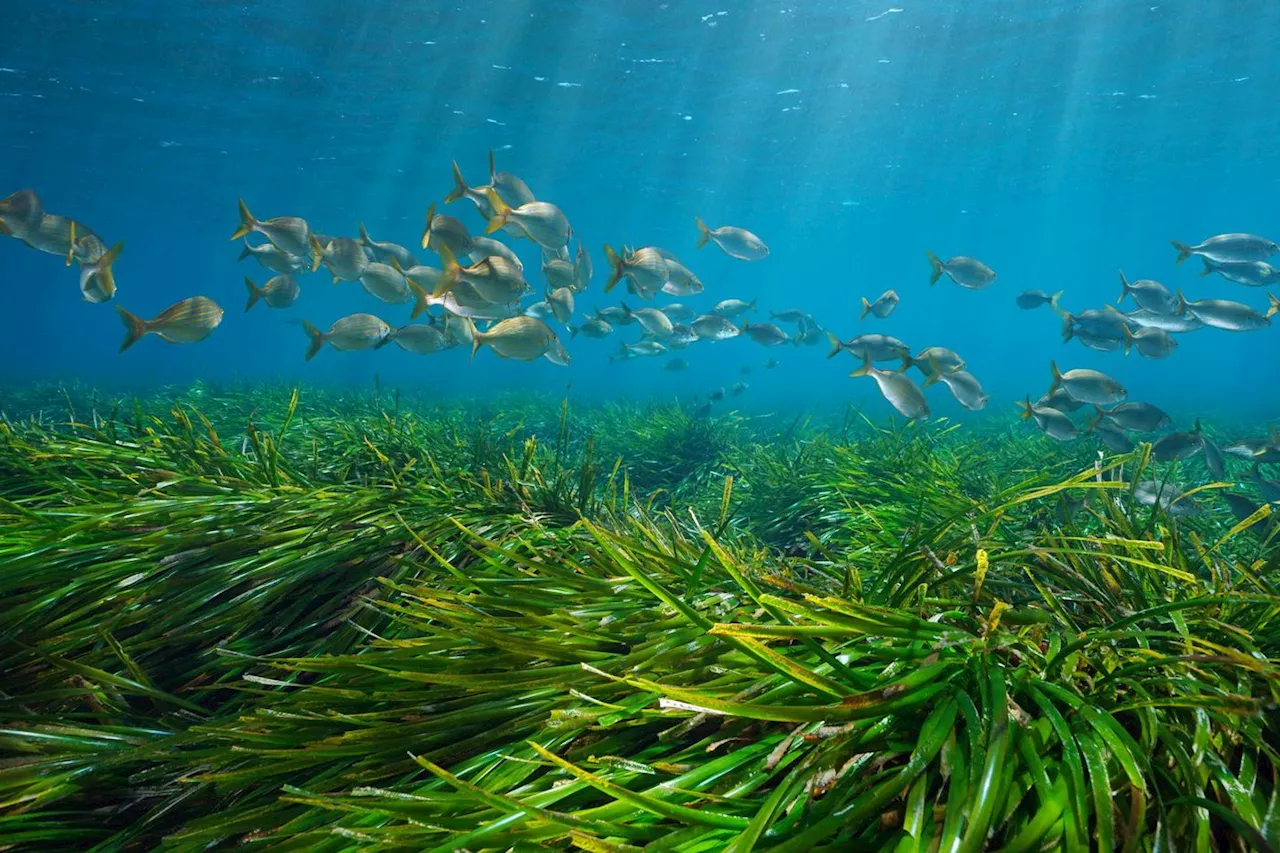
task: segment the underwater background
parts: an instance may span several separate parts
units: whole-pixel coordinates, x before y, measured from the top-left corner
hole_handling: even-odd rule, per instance
[[[504,362],[485,352],[470,366],[465,348],[424,359],[390,349],[301,360],[306,344],[297,317],[324,327],[344,313],[383,307],[357,287],[302,276],[303,296],[290,310],[242,315],[243,276],[264,273],[229,241],[240,195],[259,216],[298,214],[326,233],[352,233],[362,221],[376,238],[416,246],[426,208],[450,190],[449,161],[480,182],[488,153],[564,210],[604,276],[602,243],[657,244],[677,252],[707,285],[705,294],[685,301],[706,310],[720,298],[760,299],[761,312],[800,307],[841,337],[872,330],[961,352],[994,400],[987,412],[1015,418],[1014,401],[1047,388],[1049,362],[1108,370],[1138,398],[1187,414],[1275,415],[1275,397],[1256,369],[1280,357],[1280,338],[1270,332],[1236,335],[1212,329],[1183,337],[1175,357],[1157,362],[1063,344],[1050,312],[1020,312],[1012,298],[1024,289],[1064,290],[1064,308],[1099,307],[1119,295],[1117,271],[1187,289],[1188,299],[1245,292],[1218,279],[1197,279],[1198,262],[1175,268],[1170,239],[1192,242],[1224,230],[1267,234],[1272,225],[1280,116],[1269,106],[1280,68],[1262,33],[1280,22],[1280,7],[1268,2],[918,3],[901,8],[881,2],[766,4],[480,2],[461,5],[302,3],[193,4],[8,2],[0,32],[1,186],[38,188],[47,207],[80,219],[126,247],[117,268],[118,304],[146,317],[185,295],[206,294],[229,310],[221,329],[198,347],[169,347],[153,339],[117,358],[120,327],[110,308],[82,302],[71,271],[14,241],[0,241],[0,265],[9,295],[0,354],[7,379],[54,378],[136,386],[242,377],[349,386],[381,381],[446,394],[534,388],[592,398],[687,398],[735,380],[740,366],[764,361],[747,339],[691,350],[689,371],[664,374],[660,358],[609,364],[618,342],[574,339],[571,368]],[[734,402],[750,412],[866,403],[873,416],[891,413],[870,382],[846,379],[853,362],[822,362],[825,346],[774,350],[781,367],[750,376],[751,392]],[[709,249],[695,253],[693,217],[749,227],[773,249],[765,263],[743,264]],[[1000,274],[996,285],[980,293],[928,282],[924,251],[980,257]],[[890,319],[857,323],[858,300],[892,287],[903,300]],[[445,209],[479,232],[480,221],[465,201]],[[596,288],[579,298],[580,309],[615,303]],[[965,414],[946,394],[930,395],[939,414]]]
[[[1179,256],[1171,241],[1276,260],[1280,3],[866,0],[786,2],[109,2],[0,2],[0,227],[22,230],[26,201],[122,242],[113,294],[76,287],[95,241],[66,241],[77,265],[2,235],[0,240],[0,851],[589,851],[593,853],[1280,850],[1280,340],[1276,283],[1246,288]],[[789,320],[778,324],[811,343],[764,346],[749,332],[647,357],[618,358],[620,342],[641,342],[638,322],[596,340],[548,318],[572,360],[524,340],[481,321],[483,343],[415,356],[397,346],[307,354],[309,331],[357,311],[407,324],[411,313],[325,271],[297,274],[302,294],[289,307],[245,309],[245,275],[262,285],[271,273],[240,255],[238,198],[259,217],[302,216],[315,233],[398,242],[428,265],[444,256],[421,247],[429,208],[484,230],[470,200],[444,205],[454,161],[472,185],[484,184],[490,158],[564,212],[595,267],[570,324],[601,308],[756,302],[751,321],[799,311],[852,351],[855,336],[882,332],[937,357],[850,378],[862,362]],[[641,300],[635,278],[609,292],[605,244],[673,251],[706,287],[699,295]],[[1118,272],[1186,292],[1142,285],[1159,323],[1202,323],[1161,358],[1122,353],[1110,306],[1135,311]],[[208,337],[209,305],[177,319],[122,351],[121,309],[146,318],[199,293],[226,309]],[[750,230],[770,249],[749,263],[700,241],[695,219]],[[545,293],[539,247],[495,232],[522,257],[532,303]],[[859,318],[863,304],[892,289],[901,301],[889,316]]]

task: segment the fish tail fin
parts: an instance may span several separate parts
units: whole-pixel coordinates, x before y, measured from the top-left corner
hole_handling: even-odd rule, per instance
[[[1202,258],[1203,264],[1203,269],[1198,273],[1198,277],[1206,277],[1210,275],[1215,271],[1207,259]]]
[[[1269,306],[1265,315],[1268,319],[1272,316],[1280,312],[1280,298],[1278,298],[1274,292],[1268,292]]]
[[[421,240],[421,247],[425,249],[429,248],[432,225],[435,213],[435,206],[434,203],[429,206],[426,216],[424,229]]]
[[[240,223],[237,229],[230,239],[235,240],[243,237],[248,233],[254,230],[257,222],[250,212],[242,198],[239,201],[239,207]]]
[[[1060,300],[1064,293],[1064,290],[1059,290],[1050,296],[1049,304],[1052,310],[1061,317],[1064,313],[1060,306]]]
[[[122,353],[130,347],[146,334],[148,330],[146,322],[140,318],[121,307],[116,305],[119,314],[126,329],[126,334],[118,352]]]
[[[611,275],[604,288],[604,292],[608,293],[621,279],[624,273],[624,264],[622,259],[614,249],[606,243],[604,249],[605,257],[611,268]]]
[[[491,149],[488,153],[488,159],[490,179],[490,183],[492,184],[496,182],[496,167],[494,154]]]
[[[1103,419],[1105,412],[1100,407],[1095,405],[1094,408],[1096,413],[1090,418],[1086,418],[1086,432],[1093,432]]]
[[[484,333],[481,333],[476,327],[471,318],[463,318],[470,329],[470,337],[472,346],[471,351],[470,360],[474,361],[476,354],[484,342],[483,337]]]
[[[254,283],[247,275],[244,280],[249,295],[246,303],[245,310],[246,314],[254,306],[265,293],[265,291]]]
[[[863,364],[848,375],[851,377],[858,377],[870,375],[873,368],[869,355],[870,354],[864,355]]]
[[[1191,432],[1194,434],[1201,435],[1203,432],[1201,422],[1199,418],[1197,418],[1194,426]]]
[[[313,257],[311,271],[315,272],[323,262],[324,258],[324,250],[319,241],[314,235],[309,234],[308,239],[312,252]]]
[[[408,286],[413,294],[414,299],[410,319],[415,319],[425,312],[429,303],[428,301],[429,295],[425,289],[415,280],[406,276],[405,279]]]
[[[634,312],[624,302],[620,301],[619,304],[620,308],[624,313],[624,315],[629,317],[633,316]]]
[[[1176,294],[1178,302],[1178,308],[1176,313],[1178,316],[1182,316],[1186,314],[1189,304],[1180,288]]]
[[[1119,270],[1119,276],[1122,287],[1122,291],[1117,300],[1117,304],[1120,304],[1131,291],[1131,287],[1129,282],[1125,276],[1122,270]]]
[[[362,245],[367,247],[372,244],[372,241],[363,222],[358,225],[359,241]]]
[[[862,310],[859,317],[859,321],[863,320],[871,310],[871,304],[866,297],[861,297]]]
[[[485,233],[490,234],[502,228],[507,222],[512,210],[502,199],[491,186],[486,192],[486,197],[494,212],[494,216],[488,222]]]
[[[1172,245],[1178,253],[1178,256],[1175,263],[1180,264],[1189,258],[1192,253],[1192,249],[1188,246],[1175,240],[1176,241],[1171,241]]]
[[[931,372],[924,382],[922,386],[927,387],[937,383],[941,378],[943,372],[941,367],[934,356],[930,355],[928,359],[928,365]],[[908,361],[909,357],[904,357],[904,366],[903,371],[905,372],[907,366],[914,362],[914,358]]]
[[[927,250],[926,255],[931,267],[930,286],[935,285],[944,272],[944,263],[933,253]]]
[[[695,248],[699,249],[706,245],[709,241],[711,236],[711,231],[700,217],[695,217],[695,223],[699,231],[699,236]]]
[[[748,310],[754,312],[758,310],[757,308],[758,298],[753,298],[748,304]]]
[[[252,255],[252,252],[249,245],[246,240],[237,261],[242,261]]]
[[[579,331],[579,327],[573,326],[567,326],[569,331],[571,340],[576,337]]]
[[[1016,404],[1021,410],[1020,418],[1024,420],[1031,418],[1033,407],[1028,394],[1024,401],[1018,401]]]
[[[438,298],[449,292],[458,282],[461,268],[451,250],[445,245],[441,244],[438,252],[442,261],[443,273],[437,281],[436,286],[432,295]]]
[[[445,196],[444,201],[447,205],[463,197],[467,192],[469,188],[465,181],[455,160],[452,164],[452,172],[454,183],[454,188]]]
[[[1131,349],[1135,340],[1135,335],[1126,323],[1123,327],[1124,340],[1123,345],[1124,352],[1126,356],[1130,354]]]
[[[845,349],[844,344],[834,334],[827,332],[827,336],[830,342],[831,348],[826,358],[831,358],[835,356]]]
[[[1063,375],[1056,364],[1056,361],[1051,360],[1051,369],[1053,377],[1053,380],[1048,393],[1051,393],[1061,386]]]
[[[308,321],[304,320],[302,322],[304,330],[310,339],[308,348],[305,357],[305,361],[310,361],[320,350],[324,346],[326,339],[325,334],[318,329]]]
[[[1062,316],[1063,321],[1061,332],[1064,344],[1068,342],[1074,337],[1074,317],[1068,312],[1064,312]]]
[[[98,260],[86,266],[86,270],[92,275],[96,276],[99,287],[108,301],[116,293],[116,285],[114,277],[113,267],[123,248],[123,242],[118,242],[113,246]]]
[[[75,248],[77,241],[76,233],[77,229],[77,223],[72,219],[69,225],[69,247],[65,259],[65,266],[70,266],[74,260],[75,252]]]

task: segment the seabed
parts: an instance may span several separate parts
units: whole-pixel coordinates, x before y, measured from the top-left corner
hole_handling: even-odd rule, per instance
[[[1219,498],[1221,482],[1199,490],[1194,515],[1138,504],[1129,483],[1171,476],[1139,450],[1100,458],[1086,441],[1059,445],[1011,417],[967,425],[712,416],[665,405],[591,404],[513,397],[474,403],[280,386],[173,387],[136,400],[73,386],[7,388],[0,455],[0,850],[521,850],[1268,850],[1280,839],[1277,773],[1280,624],[1276,531],[1268,504],[1241,520]]]

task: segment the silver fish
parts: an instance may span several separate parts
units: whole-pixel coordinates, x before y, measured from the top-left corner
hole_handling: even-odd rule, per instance
[[[862,310],[858,320],[863,320],[869,314],[881,319],[888,317],[896,308],[899,303],[899,298],[897,292],[891,289],[885,291],[873,302],[862,296]]]
[[[1158,328],[1171,333],[1184,333],[1198,330],[1206,326],[1201,320],[1190,313],[1164,315],[1141,309],[1119,315],[1126,323],[1145,328]],[[1107,306],[1113,310],[1113,306]]]
[[[1131,283],[1120,270],[1119,275],[1122,286],[1122,292],[1117,300],[1117,305],[1128,296],[1132,296],[1134,301],[1139,307],[1156,313],[1168,315],[1176,313],[1179,307],[1178,300],[1163,284],[1153,280],[1139,280]]]
[[[909,419],[929,418],[930,411],[921,389],[908,377],[900,372],[881,370],[873,367],[870,359],[865,357],[863,366],[850,373],[851,377],[871,376],[875,381],[882,395],[900,414]]]
[[[1033,419],[1040,430],[1050,437],[1060,441],[1069,441],[1078,437],[1079,432],[1074,423],[1062,412],[1054,408],[1033,404],[1028,396],[1025,401],[1018,404],[1022,409],[1021,418],[1026,419]]]
[[[1163,436],[1154,443],[1152,449],[1152,458],[1159,462],[1167,462],[1190,457],[1203,449],[1203,433],[1198,419],[1194,429],[1188,432],[1176,432]]]
[[[270,279],[260,288],[247,275],[244,280],[249,294],[245,309],[246,313],[261,299],[269,308],[284,308],[294,303],[299,295],[299,287],[296,281],[291,275],[281,274]]]
[[[390,326],[375,316],[358,312],[335,321],[328,331],[322,332],[304,320],[303,327],[311,341],[306,354],[306,361],[311,360],[326,343],[339,351],[350,351],[379,348],[386,344],[391,331]]]
[[[442,330],[433,325],[427,324],[409,324],[395,330],[389,335],[390,340],[402,349],[410,353],[423,355],[435,353],[449,348],[455,345]]]
[[[1134,498],[1140,504],[1146,506],[1157,506],[1165,511],[1171,516],[1177,517],[1198,514],[1200,509],[1193,499],[1186,497],[1182,491],[1171,483],[1151,480],[1137,483],[1134,488]]]
[[[758,261],[768,256],[770,250],[759,237],[747,230],[731,226],[723,226],[713,229],[709,228],[700,218],[695,218],[695,223],[699,231],[699,237],[695,248],[701,248],[709,242],[713,242],[726,254],[737,259],[748,261]]]
[[[1017,306],[1024,310],[1031,310],[1046,304],[1050,305],[1054,310],[1058,310],[1058,303],[1064,292],[1060,290],[1052,295],[1040,290],[1030,289],[1019,294],[1016,298]]]
[[[1127,393],[1123,386],[1115,379],[1099,371],[1088,369],[1073,369],[1064,373],[1059,370],[1055,362],[1051,362],[1053,381],[1050,388],[1050,392],[1060,387],[1064,388],[1069,395],[1082,402],[1097,405],[1107,405],[1122,402]]]
[[[672,303],[663,307],[663,311],[674,321],[687,322],[695,318],[697,314],[692,308],[680,303]]]
[[[776,325],[769,323],[744,323],[740,330],[755,342],[763,346],[770,347],[790,343],[790,336]]]
[[[718,314],[706,314],[698,317],[689,325],[698,338],[713,341],[722,341],[738,336],[742,331],[728,318]]]
[[[407,269],[416,265],[417,261],[408,249],[396,243],[372,240],[363,223],[359,223],[359,243],[371,256],[372,260],[383,263],[390,264],[393,258],[402,268]]]
[[[1178,251],[1177,263],[1181,263],[1191,256],[1196,255],[1218,262],[1235,262],[1264,261],[1277,252],[1280,248],[1274,241],[1254,235],[1237,233],[1214,236],[1195,246],[1189,246],[1172,240],[1174,248]]]
[[[1126,402],[1115,406],[1108,410],[1097,409],[1106,419],[1123,429],[1144,432],[1148,432],[1168,427],[1171,423],[1171,418],[1163,411],[1152,404],[1141,402]]]
[[[1252,287],[1264,287],[1280,282],[1280,269],[1264,261],[1218,262],[1203,257],[1204,270],[1198,275],[1202,277],[1215,273],[1232,282]]]
[[[1126,355],[1134,348],[1144,357],[1155,359],[1165,358],[1172,354],[1178,347],[1178,341],[1167,332],[1157,328],[1142,328],[1137,333],[1131,332],[1126,326],[1126,336],[1124,346]]]
[[[873,333],[860,335],[844,342],[827,332],[831,347],[827,358],[833,357],[843,350],[858,358],[868,358],[872,361],[884,361],[901,359],[906,363],[910,358],[910,350],[903,342],[890,336]]]
[[[1280,301],[1274,293],[1268,293],[1270,306],[1265,316],[1245,304],[1228,300],[1209,299],[1189,302],[1180,291],[1178,295],[1181,310],[1194,315],[1206,325],[1229,331],[1251,331],[1269,327],[1271,323],[1270,317],[1280,310]]]
[[[939,381],[945,383],[952,395],[963,407],[972,411],[981,411],[985,406],[990,397],[984,391],[977,378],[967,371],[962,369],[957,369],[951,372],[935,371],[923,383],[926,388]]]
[[[248,257],[252,257],[267,269],[280,274],[291,274],[303,272],[309,270],[310,266],[306,258],[289,254],[269,242],[258,246],[253,246],[245,239],[243,248],[238,260],[243,260]]]
[[[717,303],[713,308],[711,313],[730,318],[737,317],[745,313],[756,311],[757,300],[752,300],[749,302],[739,299],[726,299]]]
[[[956,256],[944,262],[931,252],[926,252],[932,269],[930,281],[931,285],[935,284],[944,273],[956,284],[969,289],[982,289],[991,285],[996,280],[996,273],[984,263],[976,259],[963,256]]]
[[[588,319],[579,326],[570,329],[571,337],[575,337],[579,333],[583,333],[586,337],[598,339],[606,337],[613,332],[613,328],[611,324],[604,320],[597,317]]]
[[[672,333],[673,327],[669,317],[658,308],[643,308],[631,310],[624,302],[621,306],[623,310],[633,317],[648,334],[658,338],[665,338]]]

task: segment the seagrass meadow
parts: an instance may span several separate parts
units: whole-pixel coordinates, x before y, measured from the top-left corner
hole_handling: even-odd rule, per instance
[[[1204,511],[1180,518],[1134,501],[1132,482],[1184,473],[1146,461],[1148,449],[1101,459],[1083,442],[1062,446],[1008,418],[896,427],[860,418],[697,417],[676,405],[554,403],[520,396],[453,402],[375,390],[200,385],[116,398],[80,386],[6,388],[0,463],[0,850],[500,850],[681,851],[1275,850],[1279,846],[1280,622],[1275,527],[1267,505],[1244,520],[1229,512],[1212,481],[1195,495]]]

